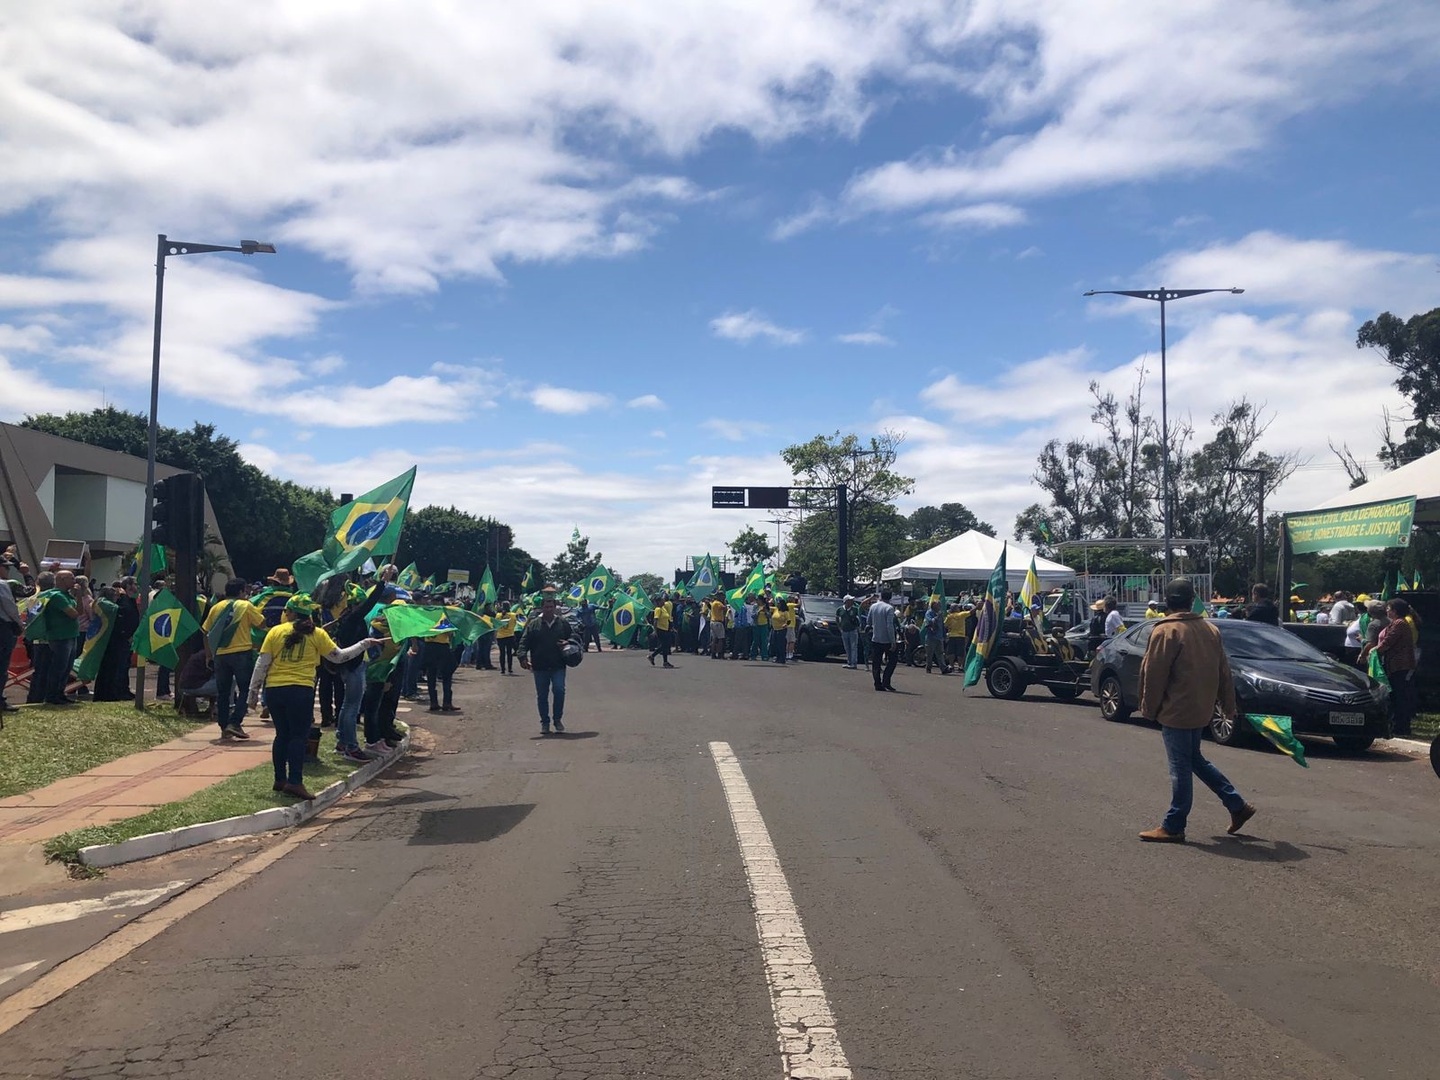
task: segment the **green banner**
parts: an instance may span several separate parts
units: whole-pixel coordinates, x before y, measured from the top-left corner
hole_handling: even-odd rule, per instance
[[[1416,503],[1415,496],[1402,499],[1363,504],[1324,511],[1286,516],[1286,526],[1292,550],[1295,554],[1404,547],[1409,545]]]

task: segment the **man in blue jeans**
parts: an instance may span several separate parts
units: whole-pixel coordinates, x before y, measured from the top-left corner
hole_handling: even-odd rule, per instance
[[[1193,613],[1194,591],[1190,579],[1174,578],[1166,590],[1166,616],[1154,626],[1140,670],[1140,714],[1160,724],[1168,759],[1172,790],[1171,805],[1160,827],[1139,833],[1141,841],[1184,844],[1187,819],[1193,803],[1193,779],[1197,776],[1215,793],[1232,816],[1228,832],[1234,835],[1256,814],[1256,807],[1246,802],[1220,770],[1201,754],[1201,737],[1218,707],[1229,717],[1237,716],[1237,704],[1230,668],[1218,630],[1199,614]]]
[[[563,647],[570,641],[583,652],[579,632],[569,621],[558,614],[555,596],[548,591],[543,599],[540,615],[527,623],[517,654],[521,667],[532,672],[535,682],[542,735],[549,736],[552,722],[556,733],[564,733],[565,686],[566,666]]]

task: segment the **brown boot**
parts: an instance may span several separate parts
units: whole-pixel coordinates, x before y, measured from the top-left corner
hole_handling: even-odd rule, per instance
[[[1232,813],[1231,818],[1231,824],[1227,830],[1229,834],[1236,834],[1256,814],[1257,810],[1252,804],[1246,803],[1241,809]]]
[[[1185,833],[1170,833],[1161,826],[1138,834],[1142,841],[1162,843],[1185,843]]]
[[[308,802],[312,800],[316,797],[306,789],[303,784],[287,784],[280,789],[285,793]]]

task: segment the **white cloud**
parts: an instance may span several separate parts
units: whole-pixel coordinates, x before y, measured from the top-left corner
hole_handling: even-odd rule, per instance
[[[837,335],[835,339],[839,343],[864,346],[895,346],[894,340],[876,330],[862,331]]]
[[[965,228],[983,230],[990,230],[1022,224],[1028,220],[1028,216],[1023,209],[1010,204],[995,202],[985,202],[926,214],[920,219],[922,224],[941,229]]]
[[[626,402],[627,408],[662,410],[666,408],[666,403],[656,394],[646,394],[631,399]]]
[[[0,421],[13,422],[21,420],[28,415],[44,413],[62,413],[70,411],[87,411],[104,406],[106,396],[103,389],[97,388],[59,385],[48,380],[38,371],[15,364],[5,355],[5,346],[0,343]],[[4,337],[4,328],[0,326],[0,342]]]
[[[998,199],[1012,200],[1227,167],[1265,146],[1281,122],[1309,110],[1357,96],[1382,80],[1397,84],[1433,64],[1440,26],[1424,8],[1401,0],[1376,0],[1359,20],[1351,9],[1277,0],[1238,7],[1220,0],[1146,7],[1089,0],[1017,0],[969,6],[950,52],[954,84],[989,107],[985,135],[974,145],[936,147],[868,170],[851,181],[839,199],[841,216]]]
[[[711,320],[710,326],[716,337],[747,343],[759,337],[776,344],[791,346],[801,344],[807,336],[803,330],[785,328],[771,321],[754,308],[743,312],[729,312]]]
[[[760,437],[769,432],[769,426],[761,422],[741,419],[737,420],[712,418],[702,422],[700,427],[728,441],[739,442]]]
[[[266,411],[280,414],[300,423],[339,428],[363,428],[410,422],[454,422],[472,415],[476,409],[493,406],[500,389],[495,375],[488,369],[435,364],[426,375],[400,375],[374,386],[322,385],[275,396],[261,403]]]
[[[542,384],[528,393],[528,398],[535,407],[544,411],[566,415],[579,415],[598,409],[606,408],[613,404],[613,398],[606,394],[551,386]]]

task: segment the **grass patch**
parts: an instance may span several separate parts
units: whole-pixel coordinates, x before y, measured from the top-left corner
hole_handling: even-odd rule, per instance
[[[1440,713],[1429,713],[1427,714],[1417,714],[1412,725],[1412,733],[1415,738],[1423,740],[1432,740],[1440,735]]]
[[[195,729],[200,723],[178,715],[170,705],[154,705],[141,712],[128,702],[86,702],[80,705],[63,707],[32,705],[4,715],[4,729],[0,731],[0,798],[21,794],[136,752],[147,750]]]
[[[80,848],[93,845],[117,842],[152,833],[249,814],[272,807],[294,805],[298,800],[272,790],[274,779],[273,767],[268,763],[235,775],[179,801],[160,806],[139,815],[107,824],[82,828],[47,841],[44,851],[49,859],[78,864]],[[335,734],[327,729],[322,735],[319,763],[306,763],[304,773],[307,788],[315,794],[354,771],[360,765],[335,757]],[[261,729],[255,728],[255,736],[261,737]]]

